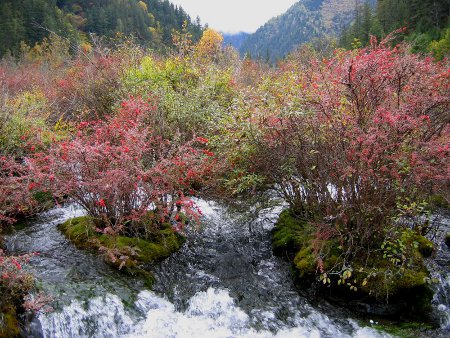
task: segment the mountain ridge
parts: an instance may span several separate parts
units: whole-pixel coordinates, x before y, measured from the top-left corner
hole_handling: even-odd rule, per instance
[[[354,17],[357,6],[367,2],[371,4],[375,4],[375,0],[299,0],[294,4],[284,13],[269,20],[254,33],[248,35],[244,41],[240,41],[240,45],[234,44],[232,45],[239,50],[242,55],[248,54],[254,58],[261,58],[273,62],[285,56],[298,46],[304,43],[310,42],[315,39],[327,36],[337,36],[344,28],[350,24]],[[228,41],[233,41],[233,37],[228,37]]]

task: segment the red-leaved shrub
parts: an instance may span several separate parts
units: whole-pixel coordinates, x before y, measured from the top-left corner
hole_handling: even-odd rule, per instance
[[[275,185],[290,204],[293,210],[320,224],[317,229],[334,228],[333,232],[355,253],[355,248],[369,245],[385,235],[384,231],[394,225],[396,217],[411,204],[423,202],[424,196],[435,193],[448,197],[450,177],[449,144],[450,72],[446,61],[441,62],[411,54],[402,45],[394,48],[373,44],[371,48],[357,51],[339,52],[329,60],[313,60],[308,64],[299,64],[294,61],[284,64],[272,82],[276,84],[259,102],[251,124],[261,131],[257,145],[258,152],[253,162],[255,172],[263,172]]]
[[[33,170],[42,187],[47,187],[57,196],[68,196],[85,209],[97,222],[98,228],[105,232],[131,231],[142,226],[142,220],[152,212],[155,227],[162,222],[172,222],[180,226],[182,222],[179,213],[182,211],[191,218],[197,217],[198,213],[194,204],[186,195],[192,187],[209,169],[210,157],[201,150],[194,147],[194,143],[201,144],[195,140],[187,144],[179,145],[161,137],[155,125],[148,123],[156,112],[155,107],[138,99],[131,99],[123,103],[116,115],[104,121],[81,122],[72,140],[57,142],[47,151],[36,155],[32,162]]]

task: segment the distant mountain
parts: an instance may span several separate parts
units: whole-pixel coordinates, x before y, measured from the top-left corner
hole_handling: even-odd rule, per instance
[[[223,45],[226,46],[232,46],[238,50],[239,50],[242,45],[245,41],[250,35],[249,33],[241,32],[234,34],[224,33],[222,34],[224,38]]]
[[[316,38],[327,36],[336,36],[342,31],[344,27],[348,26],[354,18],[357,7],[365,2],[374,3],[376,0],[300,0],[289,8],[287,12],[270,20],[247,38],[242,44],[238,50],[243,54],[249,54],[255,58],[260,58],[272,61],[272,62],[285,56],[299,45],[303,43],[309,42]]]

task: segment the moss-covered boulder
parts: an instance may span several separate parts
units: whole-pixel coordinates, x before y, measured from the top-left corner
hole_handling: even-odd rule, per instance
[[[93,220],[88,216],[82,216],[67,221],[59,226],[59,228],[73,244],[79,248],[88,249],[93,249],[99,252],[105,252],[105,257],[107,262],[117,268],[133,275],[138,275],[144,278],[145,284],[150,289],[154,282],[154,276],[145,268],[150,265],[166,258],[181,248],[184,242],[185,238],[171,228],[170,224],[163,224],[162,227],[153,233],[150,239],[145,239],[118,235],[114,236],[101,233],[96,231]]]
[[[305,219],[298,216],[290,210],[285,210],[280,215],[273,232],[273,247],[274,253],[292,262],[294,277],[297,285],[303,289],[312,287],[316,290],[315,294],[321,295],[327,299],[346,306],[363,313],[403,319],[423,319],[431,310],[431,301],[433,294],[429,286],[429,273],[424,264],[424,257],[429,257],[433,252],[434,248],[433,243],[421,235],[411,230],[404,229],[396,240],[387,240],[382,247],[375,244],[373,248],[353,254],[344,253],[341,244],[338,239],[331,236],[326,239],[316,238],[316,228]]]
[[[286,255],[289,259],[293,259],[297,253],[303,246],[309,242],[311,234],[307,232],[310,228],[308,223],[298,218],[289,210],[285,210],[280,215],[275,228],[274,227],[272,245],[274,253],[278,255]]]
[[[377,323],[372,325],[372,327],[380,331],[385,332],[395,337],[404,338],[410,338],[425,337],[429,336],[431,337],[435,336],[435,328],[431,325],[421,322],[405,322],[401,323],[389,322],[384,322],[382,323]]]
[[[0,311],[0,338],[7,338],[18,337],[20,334],[20,325],[16,313],[16,309],[13,305],[9,305],[3,307]]]

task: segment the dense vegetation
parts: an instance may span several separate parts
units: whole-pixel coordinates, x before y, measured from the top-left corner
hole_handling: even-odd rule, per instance
[[[381,37],[385,36],[395,30],[405,28],[405,39],[411,42],[413,50],[423,52],[432,51],[436,57],[441,58],[450,52],[450,30],[449,26],[450,4],[449,0],[417,0],[409,1],[387,0],[378,0],[375,7],[371,8],[369,5],[359,6],[356,11],[356,17],[354,23],[342,33],[341,44],[345,47],[349,48],[355,43],[355,39],[364,46],[370,44],[370,35]]]
[[[10,53],[16,55],[20,50],[22,42],[31,46],[49,36],[51,31],[68,39],[75,45],[83,43],[93,43],[91,34],[114,38],[119,33],[126,35],[133,34],[140,43],[156,49],[163,49],[171,45],[173,30],[181,30],[183,23],[187,21],[187,29],[197,42],[203,32],[199,20],[194,23],[183,9],[175,6],[167,0],[147,0],[143,1],[131,0],[115,0],[111,1],[99,0],[5,0],[0,3],[0,56]]]
[[[113,47],[99,44],[73,52],[67,39],[53,35],[32,47],[22,47],[17,59],[3,58],[0,67],[0,234],[17,220],[37,213],[49,202],[73,201],[83,208],[87,216],[67,222],[60,229],[78,245],[101,249],[107,261],[132,273],[140,273],[148,262],[165,257],[181,246],[183,229],[196,223],[202,215],[192,197],[209,194],[224,197],[254,194],[271,188],[288,203],[289,209],[282,214],[274,241],[275,251],[287,250],[297,274],[322,285],[339,285],[352,292],[366,292],[382,303],[395,293],[418,287],[426,289],[428,274],[422,258],[433,253],[432,243],[424,237],[431,228],[427,220],[437,195],[444,206],[449,200],[450,183],[449,138],[450,82],[449,59],[413,54],[408,43],[394,44],[396,35],[380,42],[373,37],[366,48],[337,49],[327,57],[304,45],[275,68],[248,58],[241,59],[237,51],[222,47],[223,37],[212,29],[206,29],[196,44],[186,25],[172,36],[173,50],[163,57],[126,38]],[[0,250],[0,310],[8,320],[6,335],[17,335],[14,316],[28,310],[41,310],[45,305],[45,298],[25,299],[35,284],[24,267],[33,254],[15,258]],[[56,4],[66,9],[71,3],[60,1]]]

